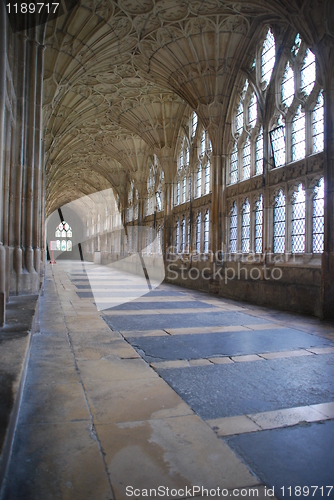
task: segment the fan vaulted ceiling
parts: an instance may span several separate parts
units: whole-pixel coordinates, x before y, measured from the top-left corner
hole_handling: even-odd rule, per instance
[[[139,187],[145,184],[150,155],[154,154],[174,157],[181,126],[185,126],[191,109],[196,110],[200,119],[209,132],[215,154],[220,154],[222,135],[231,95],[240,69],[246,70],[254,53],[257,36],[264,23],[282,23],[293,25],[311,46],[323,36],[326,28],[317,19],[323,19],[326,0],[253,0],[249,1],[205,0],[84,0],[68,14],[50,21],[46,28],[44,75],[44,117],[47,185],[46,191],[47,213],[81,196],[112,187],[121,200],[125,199],[127,187],[133,178]]]

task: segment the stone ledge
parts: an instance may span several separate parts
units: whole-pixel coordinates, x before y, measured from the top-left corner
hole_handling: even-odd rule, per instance
[[[0,329],[0,492],[10,455],[23,388],[25,379],[27,363],[29,355],[31,335],[32,332],[37,332],[39,327],[39,295],[25,295],[21,296],[10,297],[10,301],[6,306],[6,325]]]

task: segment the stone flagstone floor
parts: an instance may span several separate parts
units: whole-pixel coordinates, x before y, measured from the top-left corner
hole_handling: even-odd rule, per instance
[[[268,488],[273,488],[276,498],[298,498],[298,486],[309,488],[309,496],[315,498],[334,498],[334,431],[334,326],[317,320],[226,300],[215,296],[163,284],[148,294],[135,279],[104,273],[100,266],[87,263],[62,262],[47,268],[44,293],[41,299],[41,329],[33,337],[26,382],[11,459],[1,500],[59,499],[70,500],[118,500],[130,498],[131,486],[140,490],[162,487],[178,490],[173,498],[192,497],[186,487],[222,488],[232,498],[235,487],[242,498],[255,498],[247,488],[256,489],[259,498],[268,498]],[[96,299],[105,308],[99,312],[95,304]],[[146,498],[143,491],[131,498]],[[196,497],[201,498],[201,492],[195,490]]]

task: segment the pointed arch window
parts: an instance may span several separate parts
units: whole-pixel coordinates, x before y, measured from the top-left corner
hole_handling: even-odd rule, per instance
[[[199,253],[201,252],[201,212],[199,212],[197,216],[196,225],[196,252]]]
[[[301,71],[301,89],[303,93],[307,96],[309,96],[314,86],[316,79],[316,60],[314,55],[309,48],[306,52]]]
[[[179,205],[180,203],[180,179],[179,176],[177,180],[176,193],[176,205]]]
[[[230,183],[233,184],[237,182],[238,178],[238,151],[236,143],[234,143],[234,145],[230,159]]]
[[[296,161],[305,158],[306,152],[306,134],[305,113],[302,111],[301,106],[299,106],[295,115],[292,122],[291,148],[292,157],[292,161]]]
[[[289,62],[286,65],[284,74],[281,88],[281,92],[282,104],[286,106],[288,108],[290,107],[294,99],[295,89],[294,72],[289,63]]]
[[[269,85],[275,63],[275,38],[270,28],[264,41],[263,46],[261,57],[261,82],[263,83],[264,89]]]
[[[188,180],[188,198],[186,199],[190,200],[192,196],[192,180],[191,173],[189,173]]]
[[[263,173],[263,128],[261,127],[259,134],[256,140],[255,147],[255,174],[258,175]]]
[[[312,113],[312,123],[313,153],[317,153],[324,150],[324,101],[323,94],[322,90],[319,94],[318,98]]]
[[[305,253],[305,215],[306,211],[305,200],[305,191],[303,187],[301,183],[293,195],[292,208],[292,253]]]
[[[314,188],[313,207],[313,253],[323,253],[324,249],[324,178],[321,178],[318,183]]]
[[[243,148],[243,179],[249,179],[250,177],[251,154],[250,141],[248,136],[247,138]]]
[[[237,249],[237,208],[236,203],[234,200],[230,213],[230,252],[232,253],[236,253]]]
[[[66,221],[63,221],[57,226],[55,231],[56,243],[57,250],[60,250],[64,252],[67,251],[72,251],[72,235],[73,237],[72,229]],[[62,240],[59,239],[62,238]]]
[[[191,242],[191,219],[192,218],[188,217],[187,234],[187,247],[189,252],[190,252]]]
[[[242,252],[245,253],[249,253],[250,249],[250,205],[249,200],[247,197],[242,208]]]
[[[257,202],[256,201],[255,220],[255,252],[258,253],[262,253],[263,233],[263,195],[261,194]]]
[[[278,194],[275,198],[274,213],[274,239],[273,243],[274,253],[285,253],[285,222],[286,218],[285,214],[286,210],[285,197],[281,188]]]
[[[182,181],[182,203],[185,203],[186,201],[186,177],[184,174]]]

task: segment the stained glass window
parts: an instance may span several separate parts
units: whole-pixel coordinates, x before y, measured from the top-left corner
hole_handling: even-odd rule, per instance
[[[247,197],[243,205],[242,212],[242,252],[244,253],[248,253],[250,249],[250,204],[248,199]]]
[[[266,88],[270,82],[272,73],[275,63],[275,39],[273,34],[271,30],[269,30],[263,44],[262,54],[261,61],[261,81],[264,85],[264,88]]]
[[[256,141],[255,148],[255,171],[256,175],[258,175],[263,173],[263,131],[262,126]]]
[[[323,253],[324,249],[324,178],[321,178],[317,185],[314,189],[313,206],[313,253]]]
[[[234,201],[231,209],[230,216],[230,252],[232,253],[236,253],[237,249],[237,209],[236,202]]]
[[[211,168],[209,161],[206,165],[205,172],[205,194],[208,194],[210,191],[210,172]]]
[[[196,227],[196,252],[199,253],[201,252],[201,212],[199,212],[197,216]]]
[[[56,240],[57,250],[66,251],[72,251],[72,241],[69,239],[72,238],[72,229],[67,222],[63,221],[63,222],[59,224],[56,228],[55,233],[55,237],[58,238],[62,238],[62,242],[58,239]]]
[[[258,253],[262,253],[263,230],[263,198],[262,193],[256,203],[255,218],[255,252]]]
[[[295,88],[294,79],[294,73],[289,63],[287,63],[286,66],[284,74],[281,88],[281,92],[282,104],[283,104],[288,108],[290,107],[294,99]]]
[[[176,251],[178,254],[179,250],[179,219],[177,219],[176,224],[176,234],[175,243]]]
[[[230,159],[230,183],[233,184],[237,182],[238,178],[238,152],[236,143],[235,142],[234,146]]]
[[[295,115],[292,122],[291,150],[292,152],[292,161],[296,161],[305,158],[306,148],[305,113],[303,113],[300,106],[299,106]]]
[[[274,212],[274,242],[273,240],[274,246],[274,253],[285,253],[285,197],[283,191],[279,189],[279,192],[275,199]]]
[[[185,217],[183,216],[181,224],[181,253],[184,253],[185,251]]]
[[[197,197],[200,197],[201,195],[202,177],[202,170],[200,166],[197,171],[197,183],[196,187],[197,193]]]
[[[305,201],[305,192],[303,188],[302,184],[300,184],[297,189],[297,191],[293,194],[292,209],[292,253],[301,253],[305,252],[305,214],[306,210]]]
[[[307,49],[303,63],[301,71],[301,90],[308,96],[311,92],[314,86],[316,79],[316,62],[314,54],[308,49]]]
[[[237,110],[236,121],[236,130],[239,135],[241,134],[243,127],[243,103],[241,99]]]
[[[324,150],[324,105],[323,92],[320,92],[315,106],[313,110],[312,117],[312,124],[313,146],[313,152],[315,153],[320,152]]]
[[[247,137],[247,139],[244,145],[243,150],[243,179],[249,179],[250,177],[250,170],[251,154],[249,137]]]
[[[257,99],[255,93],[253,92],[251,96],[251,97],[248,109],[248,121],[250,126],[253,127],[255,126],[257,119]]]
[[[209,249],[209,210],[206,210],[206,212],[204,218],[204,253],[208,253]]]
[[[285,165],[286,161],[286,154],[285,131],[285,125],[280,124],[270,132],[270,137],[273,154],[274,160],[274,164],[276,168]]]

